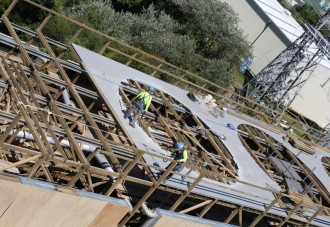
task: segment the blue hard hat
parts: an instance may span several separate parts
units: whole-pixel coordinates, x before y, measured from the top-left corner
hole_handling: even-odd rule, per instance
[[[149,90],[150,92],[154,92],[155,88],[153,86],[149,86]]]
[[[184,143],[183,142],[179,142],[175,145],[175,149],[180,150],[184,147]]]
[[[227,128],[234,130],[235,130],[235,127],[230,123],[228,123],[227,126]]]

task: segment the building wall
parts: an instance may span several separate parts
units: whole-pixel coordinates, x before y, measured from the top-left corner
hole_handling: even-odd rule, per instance
[[[251,44],[255,40],[253,47],[253,55],[254,57],[253,62],[250,68],[254,74],[258,74],[264,67],[288,46],[291,44],[291,41],[285,37],[281,31],[277,27],[273,22],[263,31],[270,19],[260,8],[253,0],[220,0],[226,2],[233,7],[235,11],[239,16],[240,20],[239,25],[243,32],[243,33]],[[258,35],[260,35],[258,39]]]
[[[317,123],[321,127],[323,128],[329,125],[330,121],[330,70],[322,65],[318,65],[313,74],[313,75],[302,89],[299,95],[295,98],[293,103],[291,104],[291,108],[297,112],[302,114],[309,119]]]

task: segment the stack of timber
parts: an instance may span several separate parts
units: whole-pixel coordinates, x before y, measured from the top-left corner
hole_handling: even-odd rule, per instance
[[[289,143],[294,147],[300,150],[309,154],[314,155],[316,151],[315,150],[311,145],[309,145],[306,143],[298,139],[295,139],[291,137],[289,139]]]
[[[296,203],[297,204],[299,204],[303,199],[303,204],[301,205],[311,209],[314,207],[314,203],[313,202],[307,195],[303,195],[293,190],[290,190],[289,188],[288,193],[290,195],[290,199]]]

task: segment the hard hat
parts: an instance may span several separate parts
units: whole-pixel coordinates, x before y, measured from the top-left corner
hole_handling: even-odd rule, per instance
[[[235,127],[230,123],[227,124],[227,128],[228,128],[235,131]]]
[[[150,92],[154,92],[155,88],[153,86],[149,86],[149,90]]]
[[[183,142],[179,142],[175,145],[175,149],[180,150],[184,147],[184,143]]]

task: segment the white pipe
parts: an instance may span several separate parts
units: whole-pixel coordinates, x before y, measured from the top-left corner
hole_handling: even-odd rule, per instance
[[[141,208],[148,218],[154,218],[158,216],[157,213],[154,212],[150,210],[149,209],[145,203],[144,202],[141,206]]]
[[[153,225],[156,220],[158,216],[158,214],[157,213],[150,210],[149,209],[146,204],[147,203],[143,203],[141,206],[141,208],[143,212],[147,217],[147,220],[140,226],[143,227],[148,227],[153,226]]]
[[[98,161],[102,168],[110,172],[114,172],[114,171],[110,164],[104,155],[98,152],[97,151],[94,157]],[[16,136],[17,138],[21,138],[29,140],[35,141],[34,136],[30,133],[23,131],[19,131]],[[82,146],[82,150],[86,152],[93,152],[99,147],[97,147],[93,145],[83,144]],[[70,142],[67,140],[61,140],[60,145],[63,147],[69,148],[70,146]],[[55,143],[54,139],[50,137],[46,137],[46,138],[49,143],[54,145]],[[11,131],[9,134],[10,136],[14,134],[16,130],[11,130]],[[116,179],[115,177],[111,176],[112,179]]]
[[[62,93],[62,97],[64,101],[65,104],[70,105],[71,105],[71,101],[69,97],[68,89],[65,87],[63,86],[59,87],[63,90]]]

